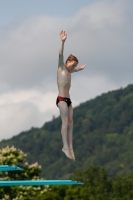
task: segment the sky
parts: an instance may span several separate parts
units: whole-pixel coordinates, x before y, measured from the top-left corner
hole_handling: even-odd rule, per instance
[[[60,42],[60,38],[59,34],[61,30],[65,30],[67,34],[67,38],[65,42],[64,51],[64,62],[70,54],[75,55],[79,61],[78,67],[86,63],[85,69],[76,73],[72,73],[72,84],[70,92],[73,107],[77,106],[81,103],[85,102],[109,91],[115,90],[133,83],[133,38],[133,0],[85,0],[81,1],[73,0],[62,1],[44,0],[0,0],[0,140],[9,138],[33,127],[42,127],[45,122],[49,121],[54,117],[59,116],[59,110],[55,104],[58,93],[56,78],[58,63],[58,57]]]

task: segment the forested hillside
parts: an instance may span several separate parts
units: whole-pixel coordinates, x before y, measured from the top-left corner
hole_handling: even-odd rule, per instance
[[[116,175],[125,175],[129,173],[133,173],[133,101],[133,85],[130,85],[123,89],[122,88],[115,91],[112,91],[85,102],[74,108],[74,148],[76,159],[75,163],[74,161],[68,159],[61,150],[62,148],[62,141],[60,132],[61,122],[60,117],[56,118],[51,121],[46,123],[40,128],[33,128],[29,131],[23,132],[16,136],[15,136],[8,140],[4,140],[0,142],[0,148],[13,145],[17,148],[21,149],[23,152],[27,153],[27,159],[29,163],[33,163],[37,161],[42,167],[42,177],[49,179],[61,179],[69,177],[75,170],[82,170],[92,165],[103,167],[107,172],[109,177],[113,177]]]

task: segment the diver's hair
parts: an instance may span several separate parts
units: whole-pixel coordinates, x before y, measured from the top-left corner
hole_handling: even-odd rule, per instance
[[[66,61],[66,63],[67,65],[67,61],[76,61],[78,64],[78,60],[74,55],[70,54]]]

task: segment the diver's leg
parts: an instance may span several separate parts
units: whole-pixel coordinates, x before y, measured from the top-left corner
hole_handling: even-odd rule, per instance
[[[60,114],[62,122],[61,132],[62,136],[63,143],[63,147],[62,151],[65,153],[68,158],[73,159],[69,149],[68,142],[68,132],[67,134],[68,128],[68,107],[66,103],[67,102],[61,101],[58,103],[59,111],[60,109]]]
[[[73,148],[73,141],[72,143],[73,137],[73,109],[71,104],[68,108],[68,144],[70,151],[71,154],[73,158],[74,161],[75,159]]]

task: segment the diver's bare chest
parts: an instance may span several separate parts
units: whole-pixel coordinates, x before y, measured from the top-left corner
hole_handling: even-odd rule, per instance
[[[57,75],[58,79],[62,79],[70,81],[71,79],[71,73],[70,73],[65,70],[61,71],[59,70],[57,73]]]

